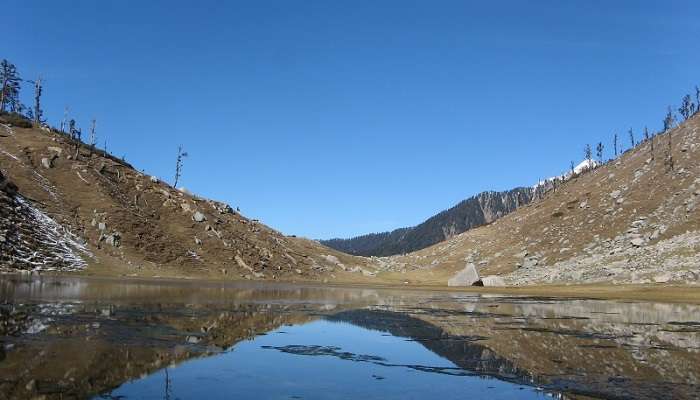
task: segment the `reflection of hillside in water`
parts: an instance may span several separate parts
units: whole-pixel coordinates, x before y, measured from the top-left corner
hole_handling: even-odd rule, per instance
[[[466,294],[249,283],[232,284],[39,277],[1,277],[0,300],[21,306],[29,321],[43,322],[48,328],[38,334],[0,338],[9,347],[0,363],[0,399],[85,397],[118,386],[124,382],[191,358],[218,354],[233,345],[288,324],[302,324],[321,317],[386,332],[415,341],[469,373],[488,375],[523,384],[538,385],[557,391],[607,398],[698,398],[700,383],[700,306],[569,299],[512,297]]]
[[[471,296],[451,300],[438,296],[411,307],[382,306],[373,308],[382,316],[375,318],[366,315],[356,322],[364,326],[391,332],[403,330],[408,337],[420,338],[422,327],[416,332],[415,318],[440,329],[431,332],[437,339],[419,341],[435,352],[468,369],[483,368],[486,374],[499,374],[500,369],[507,371],[505,378],[514,373],[532,377],[533,382],[558,389],[606,397],[637,398],[698,398],[700,389],[700,324],[697,320],[700,310],[699,306],[643,303],[629,303],[582,300],[563,301],[555,299],[484,297],[477,299]],[[403,326],[398,320],[410,315],[411,319]],[[474,342],[465,338],[484,338]],[[387,310],[394,316],[388,317]]]

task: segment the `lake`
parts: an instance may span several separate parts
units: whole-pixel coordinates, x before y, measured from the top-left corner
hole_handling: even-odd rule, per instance
[[[700,399],[700,305],[563,298],[492,295],[480,293],[256,283],[214,283],[181,281],[0,275],[0,399],[46,398],[139,399],[497,399]]]

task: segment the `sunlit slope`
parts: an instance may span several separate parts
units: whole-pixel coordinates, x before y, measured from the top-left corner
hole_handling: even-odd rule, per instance
[[[527,205],[487,226],[473,229],[437,245],[403,256],[388,257],[378,260],[383,272],[379,275],[390,280],[442,284],[469,261],[475,263],[481,275],[495,274],[504,275],[508,284],[549,283],[677,282],[694,283],[700,279],[700,210],[700,146],[699,141],[700,113],[675,128],[654,138],[650,141],[645,141],[616,159],[566,182],[540,200]]]

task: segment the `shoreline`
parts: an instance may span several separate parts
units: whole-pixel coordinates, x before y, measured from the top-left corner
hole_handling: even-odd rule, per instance
[[[426,285],[399,284],[387,282],[330,282],[298,280],[291,281],[279,280],[212,279],[204,277],[124,276],[104,274],[68,273],[36,273],[1,272],[0,277],[17,277],[28,278],[33,277],[66,278],[162,284],[185,285],[199,284],[208,286],[221,285],[232,287],[240,285],[265,285],[280,286],[291,285],[321,288],[335,288],[389,290],[482,294],[585,299],[617,301],[637,301],[686,304],[700,304],[700,286],[692,285],[657,284],[622,285],[600,284],[560,285],[562,284],[501,287],[452,287],[426,284]]]

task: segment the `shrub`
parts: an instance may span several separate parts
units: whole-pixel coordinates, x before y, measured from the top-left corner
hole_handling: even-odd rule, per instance
[[[10,113],[6,112],[2,112],[0,115],[0,122],[6,124],[22,128],[30,128],[33,126],[31,121],[22,115],[17,113],[12,112]]]

